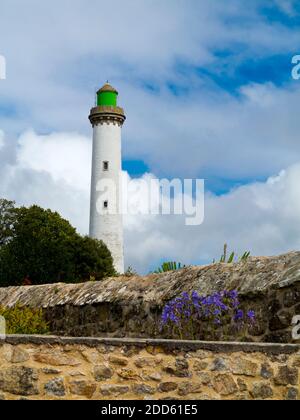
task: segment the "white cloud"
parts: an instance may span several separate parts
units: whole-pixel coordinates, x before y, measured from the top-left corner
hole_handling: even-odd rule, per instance
[[[185,226],[183,217],[173,216],[159,216],[135,217],[135,223],[127,224],[127,252],[128,260],[141,271],[157,264],[159,260],[176,260],[188,264],[210,262],[221,255],[223,244],[228,243],[230,248],[234,250],[240,255],[249,250],[255,255],[271,255],[300,248],[300,188],[299,184],[300,170],[300,163],[291,167],[264,183],[256,183],[240,187],[222,196],[215,196],[209,193],[206,197],[206,215],[204,223],[200,226],[191,228]],[[136,243],[140,244],[136,253]]]
[[[1,0],[0,39],[5,40],[2,53],[7,57],[9,70],[7,80],[1,83],[0,110],[3,103],[8,111],[1,113],[1,127],[11,136],[17,136],[29,126],[42,133],[63,132],[91,133],[87,116],[93,101],[94,88],[108,78],[120,89],[120,103],[125,106],[128,118],[124,131],[124,155],[130,158],[144,158],[153,173],[184,176],[195,175],[247,178],[267,176],[295,162],[295,156],[299,155],[298,124],[299,84],[294,83],[290,89],[283,87],[279,89],[269,84],[263,87],[252,85],[243,89],[245,96],[239,99],[231,97],[211,81],[201,77],[196,71],[210,64],[222,78],[221,59],[217,52],[237,51],[230,56],[229,68],[233,77],[236,66],[249,60],[258,60],[298,50],[299,42],[299,30],[268,19],[261,12],[261,1],[252,1],[245,7],[241,0],[215,1],[206,0],[174,1],[145,0],[113,1],[114,8],[108,1],[90,0],[88,6],[84,0],[73,0],[71,9],[67,2],[54,1],[49,4],[39,4],[34,0],[23,2]],[[168,83],[190,89],[181,97],[173,96],[167,88]],[[153,84],[158,90],[155,94],[144,87],[146,83]],[[286,7],[293,2],[285,1]]]
[[[8,139],[3,146],[4,153],[0,155],[0,196],[14,200],[20,205],[30,206],[36,204],[59,212],[84,234],[88,233],[89,213],[89,196],[91,169],[91,143],[89,139],[72,133],[55,133],[48,136],[39,136],[33,131],[29,131],[20,136],[14,151],[14,158],[7,162],[5,150],[10,146]]]
[[[19,145],[17,159],[17,163],[20,169],[30,169],[36,171],[46,172],[50,173],[55,182],[63,181],[64,183],[80,190],[85,190],[88,186],[90,182],[91,166],[91,141],[86,137],[73,133],[55,133],[48,135],[38,135],[32,131],[28,131],[19,138]]]
[[[126,262],[144,273],[155,267],[163,259],[177,260],[187,264],[209,262],[220,255],[223,245],[226,241],[231,248],[240,254],[247,250],[256,255],[269,255],[300,248],[300,162],[261,183],[254,183],[237,188],[222,196],[216,196],[207,192],[205,210],[205,221],[200,227],[185,227],[185,216],[129,216],[125,217]],[[27,132],[20,137],[14,163],[0,165],[0,196],[17,200],[18,204],[30,205],[36,203],[44,207],[59,211],[65,217],[82,233],[88,233],[90,175],[89,156],[91,152],[89,140],[69,133],[56,133],[49,136],[40,136],[33,132]],[[132,202],[137,205],[138,183],[151,180],[155,175],[147,174],[134,182],[137,188],[133,188]],[[79,156],[85,156],[87,168],[78,167]],[[68,159],[66,175],[63,170]],[[38,162],[35,157],[41,158],[41,167]],[[80,177],[85,178],[86,182],[79,182]],[[34,160],[30,159],[30,153],[34,153]],[[66,158],[55,160],[55,156]],[[75,138],[74,144],[69,140]],[[46,159],[48,153],[50,162]],[[52,158],[56,164],[51,163]]]
[[[240,252],[250,249],[254,254],[271,254],[299,247],[299,193],[298,188],[300,147],[299,138],[299,119],[300,83],[291,81],[290,85],[278,87],[271,83],[242,86],[239,97],[231,96],[211,81],[199,76],[196,71],[208,65],[217,68],[221,79],[223,69],[217,52],[236,51],[229,59],[233,78],[236,65],[251,60],[259,60],[299,49],[299,29],[266,19],[260,12],[261,1],[244,2],[239,0],[217,1],[134,0],[109,2],[102,0],[73,0],[71,8],[68,2],[53,0],[50,4],[35,1],[2,0],[0,22],[1,53],[6,56],[8,69],[7,79],[0,84],[0,126],[5,132],[0,131],[0,195],[27,205],[34,203],[57,210],[83,233],[88,231],[91,129],[87,116],[93,101],[93,89],[108,78],[120,89],[120,102],[125,108],[128,117],[124,130],[124,153],[127,158],[144,159],[153,173],[169,176],[239,179],[261,179],[280,172],[279,176],[265,182],[242,187],[220,197],[207,194],[205,223],[198,228],[186,227],[180,217],[154,217],[127,219],[126,238],[127,262],[144,271],[163,258],[176,259],[186,263],[209,260],[219,255],[224,241]],[[289,15],[295,15],[295,1],[278,0],[277,4]],[[167,87],[168,83],[187,89],[185,95],[176,98]],[[147,83],[155,86],[154,92],[144,87]]]
[[[0,151],[1,149],[4,145],[4,133],[1,129],[0,132]]]

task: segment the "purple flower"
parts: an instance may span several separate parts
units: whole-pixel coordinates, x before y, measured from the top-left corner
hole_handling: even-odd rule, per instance
[[[179,318],[173,313],[171,313],[170,316],[170,320],[176,324],[179,324]]]
[[[175,327],[182,336],[189,337],[191,329],[195,331],[204,330],[209,330],[211,324],[220,327],[223,323],[227,324],[230,319],[236,323],[237,330],[241,328],[247,323],[251,327],[255,322],[255,312],[250,310],[246,313],[240,308],[240,304],[238,298],[238,292],[235,290],[230,291],[224,290],[207,296],[201,296],[196,290],[190,293],[184,292],[178,297],[166,304],[162,312],[161,321],[161,328],[168,326]]]
[[[254,323],[256,319],[255,312],[253,310],[249,310],[247,313],[247,318],[248,318],[250,322]]]
[[[183,292],[185,293],[182,293],[182,298],[185,300],[189,300],[190,298],[188,293],[187,292]]]
[[[242,321],[244,318],[244,311],[239,309],[236,313],[234,319],[236,321]]]
[[[229,297],[234,300],[236,300],[238,297],[238,292],[236,290],[232,290],[234,291],[229,292]]]

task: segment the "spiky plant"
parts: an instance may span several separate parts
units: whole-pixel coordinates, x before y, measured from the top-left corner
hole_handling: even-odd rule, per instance
[[[182,263],[170,262],[165,262],[153,273],[158,274],[159,274],[172,271],[176,271],[186,267],[187,266],[180,264]]]
[[[226,244],[224,244],[224,248],[223,253],[220,259],[220,263],[226,263],[230,264],[234,262],[236,254],[233,252],[231,253],[228,259],[227,260],[227,255],[228,245]],[[243,262],[247,261],[250,256],[250,252],[245,252],[238,260],[239,262]],[[215,263],[215,260],[212,262]]]

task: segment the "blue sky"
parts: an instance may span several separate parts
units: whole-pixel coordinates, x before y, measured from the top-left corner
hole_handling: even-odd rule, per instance
[[[158,221],[149,222],[148,230],[140,229],[139,236],[145,247],[139,256],[135,255],[136,232],[127,231],[127,261],[143,270],[167,257],[196,261],[209,261],[219,253],[223,240],[230,241],[236,249],[252,248],[253,253],[275,253],[300,246],[283,214],[282,227],[275,216],[272,224],[270,216],[256,209],[251,212],[260,216],[266,240],[251,239],[252,223],[247,224],[249,231],[240,236],[244,223],[233,228],[230,219],[223,220],[224,206],[231,202],[239,221],[239,210],[244,212],[247,205],[241,205],[243,186],[260,191],[262,185],[269,189],[268,179],[284,172],[295,174],[290,168],[299,163],[300,149],[298,121],[300,83],[291,78],[291,58],[300,52],[300,5],[298,0],[253,0],[247,3],[243,0],[132,0],[107,2],[103,0],[76,0],[54,1],[48,4],[32,0],[2,0],[0,22],[0,53],[7,59],[7,79],[0,82],[0,173],[0,194],[29,205],[32,201],[58,210],[83,233],[87,230],[91,134],[88,114],[94,100],[94,92],[108,79],[120,91],[119,102],[125,108],[127,120],[123,130],[123,167],[137,179],[150,172],[158,177],[205,178],[207,195],[214,201],[215,209],[201,228],[195,232],[183,231],[199,250],[190,256],[185,252],[172,231],[179,228],[174,221],[160,225]],[[154,248],[156,233],[165,238],[166,249],[158,254]],[[250,194],[253,200],[248,207],[257,202],[256,195]],[[57,156],[66,153],[65,160]]]

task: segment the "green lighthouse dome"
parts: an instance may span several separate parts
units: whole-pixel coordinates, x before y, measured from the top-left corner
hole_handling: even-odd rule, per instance
[[[107,82],[97,93],[97,105],[100,106],[109,106],[116,107],[117,105],[117,101],[118,91]]]

